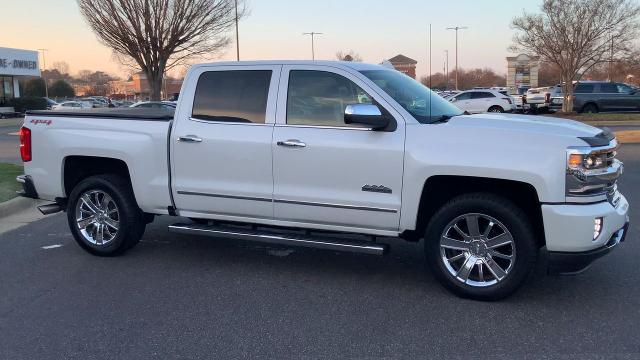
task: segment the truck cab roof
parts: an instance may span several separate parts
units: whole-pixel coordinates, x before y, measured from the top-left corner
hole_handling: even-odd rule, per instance
[[[194,65],[190,68],[193,70],[204,67],[221,66],[233,66],[266,65],[299,65],[322,66],[328,66],[346,69],[351,69],[356,71],[371,70],[388,70],[390,69],[381,65],[364,63],[362,62],[336,61],[316,60],[260,60],[256,61],[226,61],[206,63]]]

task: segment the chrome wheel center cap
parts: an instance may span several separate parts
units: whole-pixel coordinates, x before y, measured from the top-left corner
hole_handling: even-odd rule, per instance
[[[477,257],[485,257],[487,253],[487,247],[484,242],[485,241],[479,240],[473,240],[470,244],[470,250],[471,254]]]

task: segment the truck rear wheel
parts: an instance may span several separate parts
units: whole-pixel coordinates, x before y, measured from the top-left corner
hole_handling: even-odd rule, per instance
[[[146,224],[143,213],[138,207],[129,182],[120,176],[111,174],[96,176],[92,176],[81,181],[73,190],[69,196],[67,211],[68,222],[72,233],[77,243],[84,249],[90,253],[99,256],[116,256],[135,246],[141,238],[144,232]]]
[[[532,227],[525,213],[509,200],[496,195],[485,193],[473,193],[459,196],[451,200],[439,209],[430,221],[425,234],[425,250],[428,263],[439,282],[458,296],[479,300],[499,300],[515,292],[531,272],[535,264],[537,253],[537,248]]]

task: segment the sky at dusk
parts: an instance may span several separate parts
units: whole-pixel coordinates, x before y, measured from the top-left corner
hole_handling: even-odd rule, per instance
[[[537,11],[541,1],[471,0],[441,1],[423,0],[368,1],[360,0],[246,0],[251,14],[240,22],[241,59],[246,60],[275,59],[311,59],[310,39],[301,33],[313,31],[325,33],[316,38],[316,59],[335,60],[335,52],[353,50],[367,62],[377,63],[401,53],[418,61],[417,73],[419,77],[429,73],[429,23],[432,27],[432,72],[442,71],[445,50],[449,50],[449,69],[454,69],[455,53],[455,33],[444,28],[458,25],[469,27],[459,33],[459,61],[461,68],[487,67],[506,74],[506,58],[513,33],[510,27],[511,20],[525,11]],[[68,62],[72,75],[83,69],[106,71],[118,76],[125,76],[127,72],[112,56],[111,50],[101,45],[83,19],[74,0],[22,0],[3,2],[3,26],[0,32],[0,46],[34,50],[46,47],[46,60],[48,68],[56,61]],[[235,42],[216,58],[222,60],[235,60]]]

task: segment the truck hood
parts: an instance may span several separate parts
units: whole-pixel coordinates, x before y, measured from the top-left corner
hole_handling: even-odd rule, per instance
[[[600,134],[604,130],[576,121],[551,117],[513,114],[478,114],[452,117],[449,122],[452,126],[473,127],[478,127],[486,129],[494,129],[502,131],[532,133],[575,138],[590,138]]]

